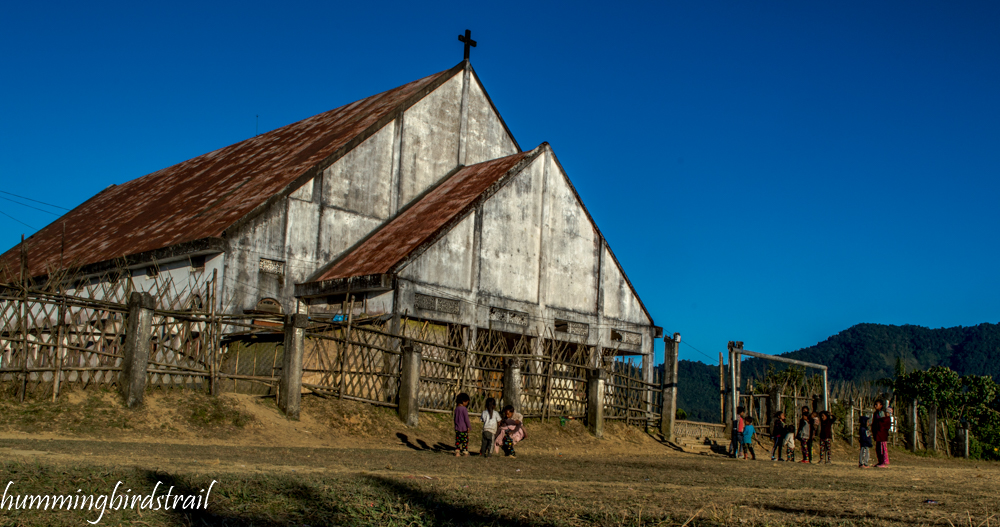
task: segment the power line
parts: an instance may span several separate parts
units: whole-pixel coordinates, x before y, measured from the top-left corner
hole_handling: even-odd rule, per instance
[[[682,339],[682,342],[697,352],[714,362],[713,358],[707,354],[696,348],[686,341]]]
[[[36,228],[31,226],[24,222],[2,211],[0,211],[0,214],[2,214],[15,221],[21,224],[34,230],[38,230]]]
[[[0,195],[0,199],[2,199],[26,207],[43,212],[57,216],[61,216],[60,214],[43,209],[22,203],[12,199],[1,196]]]
[[[19,195],[4,191],[0,191],[0,193],[6,194],[37,203],[60,209],[69,211],[70,209],[56,205],[41,201]]]

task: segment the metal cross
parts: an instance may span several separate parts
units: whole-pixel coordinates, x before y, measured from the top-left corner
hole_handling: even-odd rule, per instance
[[[476,47],[477,43],[476,41],[471,39],[471,30],[467,29],[466,28],[464,36],[459,34],[458,40],[464,43],[464,59],[469,61],[470,55],[470,47]]]

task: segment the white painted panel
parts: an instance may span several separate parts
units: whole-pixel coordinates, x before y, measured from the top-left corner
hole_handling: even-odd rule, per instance
[[[499,117],[488,100],[484,91],[473,76],[470,81],[467,118],[466,153],[465,165],[470,165],[515,154],[518,150]]]
[[[484,293],[526,302],[538,303],[539,240],[541,216],[539,195],[542,190],[542,180],[544,164],[539,157],[497,193],[483,204],[483,214],[480,271],[480,290]]]
[[[317,256],[317,242],[320,214],[320,204],[292,199],[288,201],[288,216],[286,236],[287,247],[285,271],[286,281],[299,282],[309,275],[321,265]]]
[[[390,209],[392,190],[392,157],[395,120],[387,125],[345,155],[324,171],[322,189],[324,205],[345,209],[369,216],[385,219],[392,213]]]
[[[301,187],[289,195],[293,199],[305,201],[313,201],[313,189],[315,181],[315,178],[312,178]]]
[[[322,212],[318,259],[326,263],[334,260],[346,250],[359,241],[382,223],[381,221],[357,214],[336,209],[324,208]]]
[[[618,267],[615,263],[609,251],[605,249],[602,264],[602,284],[604,296],[603,300],[604,308],[604,316],[637,324],[647,325],[651,322],[646,316],[632,291]]]
[[[552,155],[546,154],[545,158],[548,165],[546,186],[547,220],[543,242],[547,251],[546,288],[544,297],[547,305],[568,310],[596,314],[597,301],[598,237],[581,204],[567,182],[565,175]]]
[[[460,131],[461,98],[463,81],[463,75],[456,75],[406,111],[404,115],[400,167],[399,207],[401,208],[457,166]]]
[[[471,291],[475,213],[473,213],[458,224],[401,272],[401,276],[419,282],[443,286],[462,291]]]

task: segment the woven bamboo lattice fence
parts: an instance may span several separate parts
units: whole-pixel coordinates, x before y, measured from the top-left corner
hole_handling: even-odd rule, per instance
[[[605,368],[608,373],[608,378],[605,399],[605,420],[622,420],[629,424],[648,426],[656,426],[660,421],[662,405],[662,380],[657,369],[653,370],[653,382],[647,382],[643,380],[641,365],[635,364],[629,356],[613,358],[605,361]]]
[[[117,388],[122,361],[129,296],[140,288],[154,298],[147,387],[152,390],[180,387],[209,391],[274,395],[278,388],[284,350],[282,319],[280,313],[221,314],[217,274],[201,272],[181,283],[154,269],[141,272],[119,269],[85,281],[54,273],[45,284],[23,282],[0,286],[0,391],[19,398],[58,395],[62,389]],[[587,378],[595,351],[591,346],[566,342],[553,335],[517,334],[411,318],[361,317],[335,322],[313,320],[305,335],[302,387],[319,395],[396,407],[400,375],[400,348],[404,341],[421,346],[419,406],[422,411],[451,413],[457,393],[466,392],[472,397],[471,411],[482,411],[487,398],[502,399],[506,367],[514,361],[521,366],[519,410],[527,417],[584,417],[587,406]],[[601,364],[607,370],[606,417],[641,425],[659,417],[659,382],[644,383],[639,367],[610,354]]]
[[[51,392],[54,398],[65,388],[115,387],[122,367],[122,350],[127,310],[126,299],[135,290],[130,275],[122,271],[113,271],[97,279],[85,280],[69,280],[65,274],[52,276],[43,284],[25,283],[0,286],[0,381],[8,392],[14,391],[21,400],[27,395],[39,396],[43,392]],[[218,324],[212,323],[212,313],[205,305],[214,305],[215,280],[213,275],[207,279],[191,282],[184,287],[177,287],[169,277],[150,281],[148,290],[155,302],[149,365],[150,388],[205,385],[211,377],[212,350],[217,349]]]

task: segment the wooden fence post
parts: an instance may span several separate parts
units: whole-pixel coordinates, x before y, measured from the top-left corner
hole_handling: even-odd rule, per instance
[[[343,399],[345,389],[346,369],[346,364],[348,357],[352,350],[351,337],[351,328],[353,320],[354,300],[353,294],[350,298],[350,305],[348,314],[345,340],[347,341],[343,352],[340,353],[340,374],[338,396],[339,399]]]
[[[125,404],[129,408],[134,408],[142,405],[147,376],[147,371],[151,342],[153,311],[155,305],[153,297],[147,292],[140,293],[132,291],[128,301],[128,312],[122,363],[123,369],[119,385]]]
[[[849,411],[847,417],[848,418],[846,427],[847,431],[849,445],[853,447],[854,445],[854,409],[853,400],[849,400]]]
[[[916,398],[910,401],[910,421],[911,419],[910,448],[911,452],[916,452],[918,445],[918,431],[919,425],[918,404]]]
[[[725,379],[724,359],[721,351],[719,354],[719,383],[720,405],[720,423],[724,424],[726,423],[725,404],[725,384],[724,377]]]
[[[400,364],[401,368],[400,375],[399,397],[397,408],[400,419],[408,426],[417,426],[419,419],[419,402],[421,355],[421,346],[405,340],[401,348],[402,354]]]
[[[305,329],[308,325],[308,316],[303,314],[296,314],[292,315],[286,315],[284,323],[284,342],[283,367],[279,381],[279,393],[277,399],[279,409],[289,418],[298,419],[300,414]]]
[[[933,452],[937,452],[937,404],[928,405],[928,424],[927,428],[930,432],[930,440],[927,444],[927,448]]]

